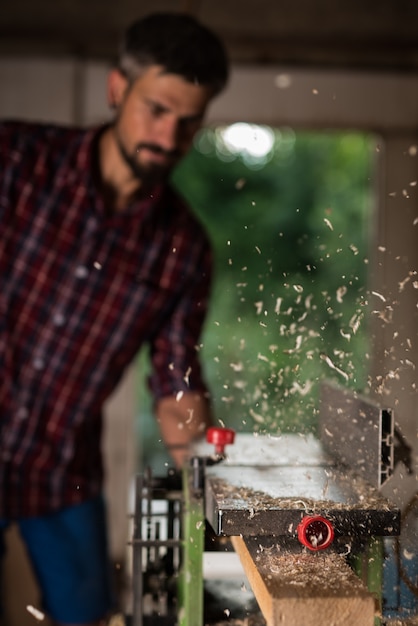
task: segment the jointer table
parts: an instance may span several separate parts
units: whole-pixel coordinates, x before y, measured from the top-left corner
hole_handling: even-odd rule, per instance
[[[362,402],[355,405],[355,429],[342,429],[341,419],[331,419],[324,405],[321,426],[324,437],[332,439],[332,447],[311,435],[256,436],[249,433],[238,434],[233,445],[226,446],[225,453],[214,459],[212,443],[195,445],[175,496],[171,495],[171,509],[178,507],[170,527],[178,529],[178,540],[168,534],[163,540],[159,529],[157,543],[150,529],[150,503],[144,507],[144,492],[149,501],[151,491],[150,484],[140,483],[140,515],[133,541],[141,555],[136,564],[138,576],[149,568],[143,557],[144,550],[155,550],[158,542],[164,551],[158,562],[165,558],[165,550],[177,550],[178,572],[170,563],[171,578],[176,577],[174,620],[180,626],[201,626],[208,623],[205,613],[205,584],[202,571],[203,556],[210,536],[220,550],[228,550],[231,544],[238,554],[266,626],[371,626],[380,622],[382,577],[382,537],[400,534],[400,511],[379,493],[380,482],[389,478],[393,465],[393,424],[381,410]],[[143,615],[143,597],[149,586],[141,580],[137,595],[133,626],[140,626],[151,617]],[[352,418],[352,398],[327,389],[324,402],[349,406]],[[352,456],[347,446],[358,446],[358,457],[367,456],[354,469],[341,462],[341,455]],[[165,622],[171,618],[160,600],[151,612],[154,624],[165,612]],[[366,420],[372,434],[364,443],[365,425],[361,420]],[[144,538],[144,519],[148,535]],[[152,560],[155,571],[155,552]]]
[[[288,624],[306,626],[310,624],[373,625],[375,613],[379,611],[382,568],[382,561],[380,537],[398,534],[400,529],[399,511],[384,498],[359,475],[337,466],[314,436],[285,435],[279,439],[239,435],[224,464],[206,468],[205,489],[205,516],[217,535],[230,536],[268,625]],[[350,561],[358,573],[366,573],[365,585],[346,563]]]

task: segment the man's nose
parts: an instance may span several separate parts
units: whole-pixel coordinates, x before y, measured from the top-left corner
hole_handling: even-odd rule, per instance
[[[174,150],[178,147],[179,135],[179,124],[176,119],[168,117],[161,121],[159,129],[159,145],[168,152]]]

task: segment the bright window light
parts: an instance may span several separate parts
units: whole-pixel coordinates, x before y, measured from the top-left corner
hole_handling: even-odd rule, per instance
[[[267,126],[238,122],[228,126],[222,129],[219,134],[225,148],[232,154],[246,156],[252,159],[264,161],[274,147],[275,137],[273,130]]]

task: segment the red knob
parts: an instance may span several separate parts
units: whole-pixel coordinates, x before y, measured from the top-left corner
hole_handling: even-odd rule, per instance
[[[215,445],[215,450],[216,454],[220,455],[224,455],[224,449],[226,445],[233,444],[235,437],[235,431],[231,429],[218,427],[210,427],[207,431],[206,436],[207,442]]]
[[[332,542],[334,538],[334,530],[332,524],[325,518],[321,516],[305,516],[298,526],[297,531],[299,541],[310,550],[315,551],[326,549]]]

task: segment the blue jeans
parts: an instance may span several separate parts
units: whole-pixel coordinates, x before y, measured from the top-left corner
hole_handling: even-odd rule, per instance
[[[42,608],[53,620],[63,623],[86,623],[95,621],[105,617],[114,606],[112,592],[110,562],[108,556],[106,514],[105,502],[101,496],[90,501],[64,509],[46,516],[22,519],[16,521],[21,536],[24,543],[42,594],[43,603]],[[0,518],[0,556],[4,555],[4,532],[11,522]]]

